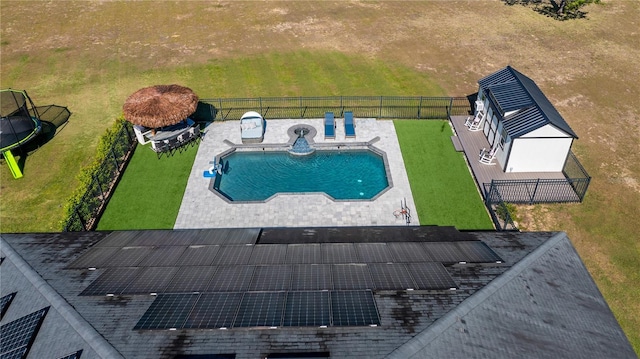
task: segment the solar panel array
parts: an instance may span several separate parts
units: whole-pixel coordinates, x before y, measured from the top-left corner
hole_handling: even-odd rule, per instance
[[[114,232],[110,234],[96,245],[96,247],[148,246],[205,245],[253,244],[255,244],[261,230],[258,228],[230,228],[226,229],[177,230],[155,230],[133,231]]]
[[[40,310],[3,325],[0,328],[0,357],[4,359],[15,358],[24,358],[29,350],[42,323],[48,311],[49,306]]]
[[[455,289],[457,285],[444,266],[437,262],[421,262],[419,263],[372,263],[303,265],[299,264],[265,265],[158,267],[128,267],[108,268],[81,293],[82,296],[108,295],[125,295],[161,293],[213,292],[258,291],[342,290],[444,290]]]
[[[210,245],[134,246],[114,247],[96,246],[72,263],[68,268],[139,267],[178,266],[234,265],[303,264],[339,264],[405,262],[438,262],[449,264],[462,262],[469,263],[493,263],[503,261],[494,251],[481,241],[456,241],[454,242],[400,242],[378,243],[333,243],[311,244],[233,245]]]
[[[16,294],[16,291],[12,293],[8,294],[0,298],[0,319],[3,317]]]
[[[137,294],[158,293],[298,290],[407,290],[438,290],[456,288],[455,283],[442,264],[463,263],[498,263],[503,260],[482,241],[458,241],[454,242],[405,242],[342,244],[338,243],[274,245],[208,245],[147,247],[131,246],[117,248],[109,261],[103,264],[104,271],[101,276],[88,286],[80,295]],[[92,265],[90,260],[103,261],[90,251],[76,261],[77,265]],[[95,247],[95,252],[102,253],[112,247]]]
[[[160,294],[141,318],[134,328],[138,330],[179,329],[204,329],[254,327],[311,326],[315,327],[332,326],[364,326],[381,325],[372,291],[363,291],[310,291],[288,292],[281,291],[186,294]]]
[[[465,240],[445,241],[340,243],[336,242],[256,244],[260,230],[219,229],[194,231],[134,231],[110,235],[71,264],[68,268],[96,268],[103,273],[80,294],[85,295],[118,295],[155,294],[157,298],[137,324],[135,329],[178,329],[301,326],[344,326],[379,325],[380,321],[372,291],[396,290],[449,290],[458,287],[444,265],[460,263],[495,263],[503,260],[481,241]]]
[[[79,268],[132,265],[151,266],[157,266],[156,262],[162,262],[166,265],[176,258],[177,252],[182,250],[186,253],[188,248],[198,248],[215,246],[215,249],[207,248],[214,251],[223,245],[255,245],[261,230],[257,228],[244,229],[240,228],[231,228],[229,229],[174,230],[119,231],[111,233],[98,243],[85,254],[70,264],[67,268]],[[163,249],[163,247],[179,247],[172,249]],[[200,251],[189,252],[195,254]],[[121,262],[128,261],[127,265]],[[166,250],[168,254],[162,254]],[[215,258],[215,253],[211,256]]]

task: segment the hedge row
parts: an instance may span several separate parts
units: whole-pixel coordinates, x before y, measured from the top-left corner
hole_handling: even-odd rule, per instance
[[[79,184],[65,205],[65,215],[60,228],[64,231],[77,231],[90,230],[94,228],[99,215],[102,211],[118,178],[123,170],[130,153],[137,143],[130,123],[121,115],[105,133],[100,139],[93,162],[81,170],[77,178]]]

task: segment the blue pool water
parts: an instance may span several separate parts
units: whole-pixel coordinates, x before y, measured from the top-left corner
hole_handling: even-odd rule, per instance
[[[389,183],[387,179],[383,157],[368,150],[350,150],[346,151],[317,151],[309,155],[298,156],[285,152],[236,152],[222,159],[223,173],[216,181],[214,189],[233,201],[263,201],[278,193],[323,192],[337,200],[362,200],[371,199],[387,187]]]

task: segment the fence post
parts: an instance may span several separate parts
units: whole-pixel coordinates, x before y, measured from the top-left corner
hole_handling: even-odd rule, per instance
[[[379,118],[382,118],[382,114],[383,102],[383,96],[380,96],[380,100],[379,113]]]
[[[128,143],[129,141],[130,143],[130,141],[132,137],[132,135],[127,125],[128,124],[124,124],[124,126],[123,127],[127,134]]]
[[[530,196],[530,201],[529,203],[530,205],[534,203],[534,200],[536,196],[538,187],[540,182],[540,178],[537,178],[535,187],[531,197]]]
[[[494,190],[494,180],[492,179],[490,184],[488,192],[485,193],[487,205],[491,205],[493,202],[492,198]]]
[[[95,174],[93,174],[92,177],[94,182],[96,182],[99,190],[103,199],[105,198],[105,193],[102,188],[102,186],[100,182],[97,178]]]
[[[579,194],[580,202],[582,202],[583,201],[586,194],[587,189],[590,183],[590,177],[586,177],[588,178],[584,178],[580,179],[580,196]]]
[[[119,169],[119,163],[116,154],[115,154],[113,146],[110,148],[110,152],[113,158],[114,162],[116,166],[116,169]]]
[[[260,109],[260,114],[263,114],[263,110],[262,99],[263,98],[259,97]]]
[[[423,100],[423,96],[420,96],[420,99],[418,109],[417,115],[418,119],[421,119],[421,113]]]
[[[88,227],[87,229],[86,224],[83,220],[82,217],[79,212],[77,206],[76,207],[74,210],[74,213],[77,215],[78,219],[81,224],[84,231],[88,231]]]
[[[449,99],[450,101],[448,109],[448,113],[451,113],[452,108],[453,104],[453,97],[450,97]]]

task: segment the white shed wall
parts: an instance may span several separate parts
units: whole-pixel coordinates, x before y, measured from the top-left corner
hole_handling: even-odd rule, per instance
[[[561,172],[563,167],[572,143],[572,138],[517,138],[512,143],[511,152],[507,163],[505,167],[505,172]]]
[[[565,132],[551,125],[546,125],[544,126],[521,136],[521,138],[542,137],[562,137],[569,138],[570,136]]]
[[[504,146],[503,148],[498,148],[498,150],[496,154],[496,160],[499,164],[504,172],[506,172],[505,168],[505,164],[507,160],[508,155],[511,148],[514,143],[511,138],[508,137],[505,141]]]

